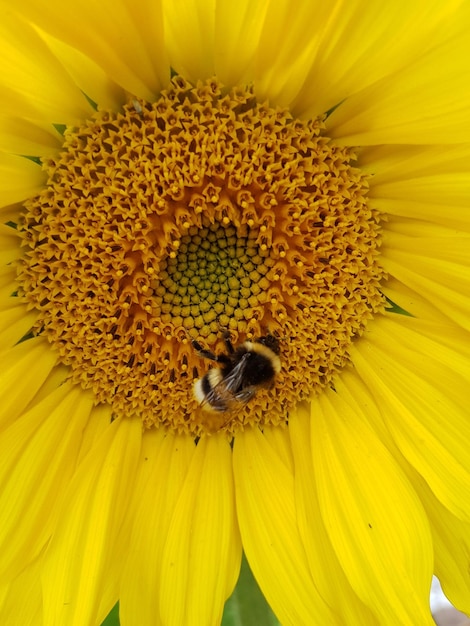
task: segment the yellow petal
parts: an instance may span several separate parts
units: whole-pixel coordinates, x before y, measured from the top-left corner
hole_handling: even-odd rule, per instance
[[[216,2],[215,13],[214,40],[214,70],[221,82],[227,85],[234,85],[251,82],[253,78],[253,65],[256,55],[262,30],[265,26],[265,19],[267,11],[274,5],[267,0],[240,0],[235,4],[229,0]],[[185,56],[194,56],[194,51],[188,49],[184,51]]]
[[[75,469],[75,464],[81,442],[81,434],[89,415],[93,400],[92,395],[68,384],[64,384],[40,403],[19,418],[7,429],[2,432],[0,458],[0,543],[1,563],[0,576],[3,581],[10,580],[20,573],[22,569],[38,555],[51,535],[58,503]]]
[[[371,331],[353,346],[351,357],[358,373],[364,381],[378,405],[396,445],[408,461],[426,481],[437,498],[458,517],[468,521],[470,517],[470,456],[468,445],[470,438],[470,423],[468,417],[468,381],[470,373],[470,360],[466,354],[445,343],[439,334],[413,332],[412,343],[408,337],[413,328],[408,317],[397,315],[390,315],[383,318],[377,318],[370,326]],[[402,328],[409,331],[404,340],[400,340]],[[419,320],[412,320],[413,325],[419,325]]]
[[[360,0],[346,2],[312,3],[316,14],[304,26],[318,42],[311,60],[312,67],[305,81],[305,85],[294,106],[295,110],[304,116],[313,117],[326,111],[385,77],[389,81],[393,81],[396,74],[444,37],[446,32],[446,18],[452,14],[461,1],[444,3],[439,0],[420,0],[412,2],[405,0],[396,0],[392,3],[368,3],[366,7]]]
[[[172,0],[162,0],[164,20],[165,40],[171,67],[191,80],[204,79],[215,74],[213,47],[214,43],[216,0],[187,0],[183,3],[179,3]]]
[[[72,81],[33,28],[22,20],[16,17],[11,10],[2,12],[2,20],[0,24],[0,54],[3,60],[2,71],[2,109],[10,115],[19,115],[27,119],[53,123],[74,124],[91,113],[91,108],[77,86]]]
[[[251,568],[267,600],[282,624],[294,626],[301,624],[336,624],[340,623],[321,596],[311,576],[309,564],[297,523],[296,496],[293,472],[283,461],[266,437],[257,429],[248,429],[236,438],[234,449],[234,465],[238,515],[244,549]]]
[[[403,345],[410,350],[422,353],[426,359],[430,359],[448,368],[451,378],[447,381],[449,385],[448,389],[456,400],[458,396],[460,404],[465,404],[467,397],[465,383],[470,369],[470,336],[468,332],[450,323],[445,324],[414,318],[403,318],[399,316],[391,315],[381,319],[381,327],[387,328],[387,332],[397,332],[396,338],[400,344],[397,350]],[[420,371],[423,377],[431,382],[435,379],[433,369],[422,368]]]
[[[470,42],[468,36],[470,16],[468,3],[462,3],[458,9],[449,11],[449,21],[444,21],[437,36],[431,30],[427,47],[420,49],[418,40],[415,53],[400,70],[385,77],[359,92],[347,97],[334,111],[328,121],[328,134],[346,145],[374,145],[388,143],[427,144],[468,142],[470,138],[470,63]],[[420,28],[418,19],[415,27]]]
[[[17,343],[30,329],[35,320],[37,315],[34,314],[31,322],[31,313],[28,313],[28,308],[26,298],[17,295],[18,286],[16,282],[16,269],[14,265],[7,265],[0,268],[0,349],[7,349]],[[19,329],[23,329],[19,335]]]
[[[312,426],[311,433],[312,460],[316,479],[320,509],[331,543],[351,585],[361,599],[376,614],[380,624],[434,624],[430,615],[428,598],[432,572],[432,543],[426,515],[411,485],[387,449],[370,426],[364,413],[355,405],[350,405],[340,393],[328,389],[312,402],[311,413]]]
[[[1,221],[6,224],[8,223],[17,224],[21,214],[22,208],[20,204],[16,203],[2,208],[0,208],[1,217]]]
[[[20,13],[30,19],[44,31],[78,50],[103,71],[113,81],[131,93],[143,98],[152,99],[169,82],[170,68],[167,62],[163,34],[163,25],[160,1],[129,3],[122,0],[101,0],[98,4],[92,0],[83,0],[68,3],[66,13],[60,0],[51,0],[45,4],[38,5],[34,0],[26,0],[20,4]],[[68,55],[65,62],[68,68],[70,59]],[[88,61],[83,69],[89,66]]]
[[[44,185],[46,176],[39,165],[28,159],[17,156],[0,153],[0,203],[2,206],[12,204],[24,200],[38,192]]]
[[[446,595],[455,607],[466,614],[470,613],[470,597],[468,591],[470,584],[469,559],[470,549],[470,524],[459,519],[452,515],[434,496],[423,480],[418,477],[413,482],[427,512],[430,521],[433,537],[435,560],[435,572],[439,579]]]
[[[162,622],[169,626],[178,626],[182,624],[217,624],[221,621],[224,603],[232,591],[239,573],[241,558],[241,544],[236,520],[232,465],[232,453],[229,443],[223,435],[199,440],[171,519],[163,553],[160,598]]]
[[[27,405],[26,410],[30,410],[35,405],[40,402],[59,387],[70,380],[70,370],[68,367],[58,363],[51,371],[42,385],[34,396],[31,402]],[[82,441],[85,433],[82,433]],[[111,421],[108,418],[108,423]]]
[[[315,420],[310,419],[310,403],[301,403],[289,417],[289,430],[295,461],[295,470],[294,475],[296,490],[296,500],[297,518],[312,577],[325,602],[334,609],[342,619],[340,623],[349,624],[378,625],[378,621],[369,608],[364,605],[353,590],[333,549],[328,534],[328,530],[323,523],[319,506],[310,444],[311,430],[315,428]]]
[[[290,473],[294,473],[295,466],[294,459],[294,454],[288,431],[281,425],[280,427],[265,429],[263,430],[263,434],[266,441],[282,462],[288,469]]]
[[[34,324],[37,318],[37,313],[34,311],[28,311],[26,305],[22,302],[20,298],[11,298],[8,300],[12,301],[12,306],[7,309],[0,310],[0,351],[8,350],[17,344],[30,330]]]
[[[422,259],[433,259],[439,267],[450,264],[462,266],[460,271],[456,272],[454,288],[458,286],[458,280],[468,278],[467,268],[470,260],[469,246],[470,240],[470,233],[456,231],[451,229],[425,223],[421,223],[417,220],[412,221],[392,219],[384,230],[382,252],[386,258],[389,250],[408,254],[413,258],[412,254]]]
[[[5,224],[0,224],[0,268],[5,265],[9,264],[20,256],[19,239],[17,230]],[[10,290],[8,296],[11,294]],[[0,295],[0,302],[2,298]]]
[[[0,115],[0,149],[13,154],[40,157],[49,157],[57,154],[62,144],[62,137],[58,131],[48,123],[27,120],[23,118],[12,115]],[[22,199],[28,197],[27,193],[26,195],[22,195]]]
[[[436,223],[451,229],[470,231],[470,219],[468,210],[468,200],[470,192],[470,183],[468,175],[468,165],[470,158],[470,144],[448,146],[396,146],[390,145],[362,149],[359,159],[360,168],[371,175],[369,194],[374,206],[384,213]]]
[[[88,97],[97,104],[100,109],[115,109],[126,102],[126,94],[124,90],[111,80],[104,70],[91,59],[75,48],[43,31],[40,34],[54,54],[58,58],[73,80]]]
[[[382,288],[384,295],[393,303],[397,305],[410,315],[425,320],[433,320],[438,321],[447,326],[453,323],[450,318],[441,311],[435,307],[421,295],[398,280],[393,277],[389,277],[387,281]]]
[[[469,247],[470,240],[468,236],[440,237],[411,237],[385,230],[383,240],[381,264],[387,272],[421,295],[447,316],[465,328],[470,329],[470,263]]]
[[[402,247],[408,248],[409,238],[413,238],[416,243],[416,248],[421,254],[427,252],[427,256],[430,256],[429,247],[425,244],[429,241],[431,248],[434,243],[442,243],[443,248],[437,251],[436,257],[460,262],[464,260],[466,255],[464,242],[470,241],[470,226],[460,229],[453,227],[449,225],[445,226],[429,221],[422,220],[414,218],[410,219],[406,217],[398,217],[388,214],[384,228],[386,243],[390,242],[392,246],[399,245],[401,240]],[[449,245],[451,239],[456,240],[458,245],[454,247]],[[400,237],[395,239],[396,234]]]
[[[22,412],[31,401],[49,375],[56,362],[56,358],[46,340],[42,338],[36,338],[22,342],[9,350],[1,353],[0,357],[2,364],[0,371],[0,396],[2,409],[0,425],[2,429],[12,423]]]
[[[147,551],[144,561],[138,564],[144,571],[133,569],[127,572],[126,562],[129,562],[131,530],[136,523],[137,511],[142,503],[143,488],[149,476],[150,459],[155,456],[165,432],[152,431],[143,432],[135,479],[125,513],[116,536],[113,549],[108,555],[107,570],[111,572],[119,572],[118,576],[105,576],[101,582],[100,591],[99,607],[97,611],[96,623],[101,624],[114,606],[119,600],[120,604],[119,609],[121,624],[133,622],[125,620],[122,614],[121,589],[126,589],[126,574],[130,575],[131,584],[135,584],[135,579],[145,576],[146,570],[153,571],[155,563]],[[98,440],[102,432],[107,429],[112,418],[112,409],[109,405],[106,412],[103,405],[99,405],[93,409],[85,433],[84,442],[85,456]],[[140,610],[132,615],[135,624],[149,623],[144,620],[140,620]],[[143,601],[143,587],[139,598]],[[148,435],[156,435],[162,435],[158,438]],[[155,525],[151,530],[155,533]],[[152,619],[156,618],[154,612]],[[80,457],[79,463],[84,457]]]
[[[129,550],[123,573],[120,595],[120,616],[123,624],[161,624],[159,596],[162,582],[161,562],[169,527],[195,451],[195,444],[189,437],[168,435],[163,430],[146,432],[143,438],[142,460],[136,485],[134,501],[131,506],[135,512],[129,546]]]
[[[260,99],[269,99],[271,103],[283,106],[290,106],[298,95],[305,83],[322,36],[322,29],[332,18],[331,4],[326,3],[298,2],[293,12],[291,0],[278,0],[271,3],[265,17],[256,56],[255,75],[254,80],[255,90]]]
[[[7,310],[19,302],[24,302],[24,299],[12,295],[18,288],[15,282],[16,278],[16,268],[12,265],[8,265],[0,268],[0,310]],[[15,232],[11,227],[9,231]]]
[[[8,584],[5,589],[0,600],[0,623],[5,624],[21,624],[21,626],[37,626],[42,624],[42,596],[40,580],[41,569],[41,560],[39,557],[34,563],[29,566],[17,577]]]
[[[82,439],[82,443],[78,460],[77,465],[81,464],[93,448],[98,445],[100,440],[108,429],[110,424],[114,419],[112,406],[105,404],[99,404],[93,408],[90,414],[90,418],[86,428],[83,433]],[[54,373],[57,369],[59,368],[55,368]],[[41,389],[39,395],[41,394],[42,388]]]
[[[79,626],[96,623],[99,609],[101,588],[106,577],[119,576],[119,571],[109,571],[109,565],[121,524],[126,512],[134,483],[141,442],[141,424],[139,420],[122,419],[112,422],[78,468],[69,485],[58,514],[58,524],[45,556],[43,572],[44,620],[46,624],[60,624],[64,626]]]

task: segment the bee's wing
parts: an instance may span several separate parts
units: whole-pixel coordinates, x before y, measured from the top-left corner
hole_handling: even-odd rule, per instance
[[[235,395],[236,391],[241,387],[244,377],[248,359],[250,357],[250,353],[248,352],[243,354],[236,366],[224,377],[224,382],[226,389],[230,392]]]
[[[242,383],[249,353],[245,353],[235,367],[212,389],[208,392],[207,396],[202,404],[209,404],[215,410],[223,411],[233,407],[238,402],[246,402],[255,394],[255,389],[250,387],[237,391]]]

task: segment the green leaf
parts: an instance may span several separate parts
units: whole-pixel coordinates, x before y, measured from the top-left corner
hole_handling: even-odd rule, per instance
[[[266,601],[260,590],[245,558],[243,557],[240,575],[237,585],[233,593],[226,603],[222,622],[222,626],[281,626]]]
[[[119,618],[119,603],[117,603],[110,612],[106,618],[102,623],[102,626],[119,626],[120,623]]]
[[[413,315],[407,311],[402,308],[391,300],[390,298],[386,297],[385,297],[387,304],[386,308],[387,312],[413,317]]]

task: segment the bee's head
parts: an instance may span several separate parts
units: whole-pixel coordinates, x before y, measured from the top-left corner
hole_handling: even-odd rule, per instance
[[[280,352],[280,346],[278,338],[273,335],[268,334],[255,340],[256,342],[264,345],[270,349],[270,350],[278,356]]]

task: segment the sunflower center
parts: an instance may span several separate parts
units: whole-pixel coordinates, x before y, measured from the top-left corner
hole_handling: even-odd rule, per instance
[[[262,249],[258,243],[259,233],[257,229],[250,229],[245,225],[237,228],[230,224],[203,219],[203,227],[190,226],[187,234],[181,236],[177,252],[162,260],[157,277],[152,283],[154,311],[161,321],[166,322],[173,328],[183,328],[191,332],[192,337],[204,338],[210,344],[216,343],[221,329],[247,330],[261,314],[266,295],[263,289],[270,285],[266,275],[273,262],[267,249]]]
[[[111,404],[115,417],[136,416],[148,427],[159,425],[198,436],[221,428],[231,433],[249,423],[285,423],[295,402],[320,391],[348,361],[348,349],[353,339],[362,333],[368,320],[384,307],[379,285],[384,276],[378,262],[380,227],[378,213],[367,204],[367,180],[355,166],[352,150],[335,145],[322,135],[322,120],[299,121],[286,110],[258,103],[250,88],[226,90],[214,80],[192,86],[178,76],[155,103],[132,100],[120,113],[100,112],[82,126],[66,130],[62,154],[44,164],[49,180],[41,194],[25,203],[24,219],[19,227],[25,252],[18,269],[20,290],[39,314],[35,331],[46,335],[76,383],[93,390],[98,402]],[[193,381],[206,373],[211,364],[194,351],[193,340],[215,354],[225,350],[223,336],[228,332],[234,345],[272,333],[280,339],[281,370],[272,388],[259,390],[246,404],[240,403],[233,415],[211,413],[200,407],[192,392]]]

